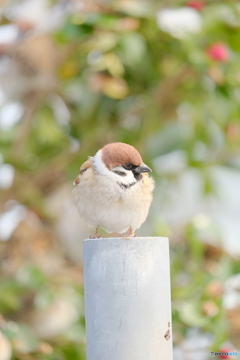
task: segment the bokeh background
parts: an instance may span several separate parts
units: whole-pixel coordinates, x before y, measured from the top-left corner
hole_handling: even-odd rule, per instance
[[[193,0],[187,1],[121,0],[107,1],[55,0],[23,0],[13,1],[1,0],[0,21],[0,182],[1,194],[0,217],[0,360],[85,360],[85,346],[82,268],[82,242],[91,232],[78,216],[72,197],[72,182],[77,175],[82,162],[108,142],[122,141],[131,144],[139,150],[144,160],[153,170],[152,175],[156,182],[154,201],[147,221],[136,234],[144,236],[169,236],[171,245],[171,263],[174,360],[206,360],[210,358],[210,351],[240,351],[240,109],[240,4],[236,1]]]

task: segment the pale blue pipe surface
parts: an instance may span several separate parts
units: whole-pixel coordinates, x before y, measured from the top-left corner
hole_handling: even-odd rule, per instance
[[[87,360],[172,360],[172,332],[170,282],[169,249],[168,239],[159,237],[149,238],[136,238],[120,238],[88,239],[84,241],[84,279],[87,351]]]

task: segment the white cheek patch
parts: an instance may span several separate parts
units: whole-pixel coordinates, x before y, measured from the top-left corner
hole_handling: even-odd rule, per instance
[[[93,159],[93,165],[96,171],[100,174],[104,175],[108,175],[109,171],[104,164],[102,160],[102,150],[99,150],[96,154]]]
[[[121,166],[117,166],[119,167],[114,167],[111,172],[115,174],[116,175],[116,179],[118,183],[126,185],[132,184],[137,182],[133,174],[133,172],[125,169]],[[126,175],[118,175],[121,173],[123,173]],[[118,173],[119,171],[119,174]]]
[[[108,176],[110,178],[114,180],[114,182],[119,183],[126,185],[132,184],[137,182],[133,174],[133,172],[125,169],[121,166],[117,166],[110,170],[106,167],[102,160],[102,150],[99,150],[94,157],[93,161],[93,165],[95,169],[99,174]],[[120,176],[122,175],[117,174],[117,172],[125,173],[125,176]]]

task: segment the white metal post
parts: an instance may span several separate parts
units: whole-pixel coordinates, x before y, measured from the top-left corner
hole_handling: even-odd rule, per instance
[[[84,241],[84,277],[87,354],[87,360],[172,360],[172,330],[170,284],[169,247],[168,239],[158,237],[136,238],[116,238],[88,239]]]

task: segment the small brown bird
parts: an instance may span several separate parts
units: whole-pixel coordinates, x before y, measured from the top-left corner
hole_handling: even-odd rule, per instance
[[[74,195],[80,216],[85,219],[89,227],[94,228],[95,232],[93,238],[99,237],[98,232],[99,227],[110,233],[124,233],[128,231],[130,236],[135,236],[135,230],[139,228],[146,219],[152,199],[152,195],[154,187],[154,181],[148,174],[151,170],[148,166],[144,164],[139,153],[133,146],[123,143],[111,143],[99,150],[94,157],[90,157],[80,168],[80,173],[75,180],[73,184],[75,184]]]

